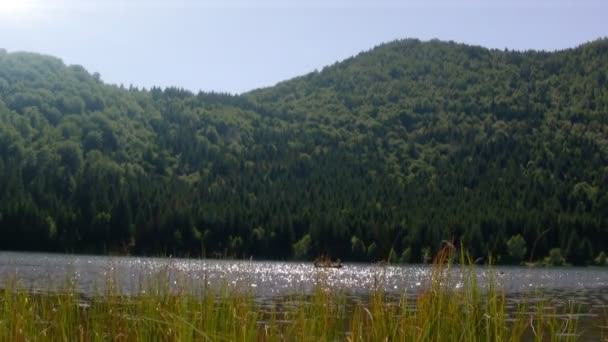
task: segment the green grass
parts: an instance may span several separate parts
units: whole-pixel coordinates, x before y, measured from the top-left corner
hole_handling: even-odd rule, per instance
[[[255,301],[253,294],[224,289],[196,289],[192,283],[177,290],[170,290],[168,278],[164,273],[141,281],[139,296],[124,296],[114,280],[109,279],[104,292],[91,298],[83,299],[76,291],[73,283],[66,281],[65,291],[49,294],[36,294],[21,289],[16,281],[9,281],[5,289],[0,292],[0,341],[344,341],[519,341],[523,339],[535,341],[574,341],[577,337],[576,320],[565,319],[544,301],[520,305],[515,312],[507,313],[505,296],[491,280],[490,285],[482,290],[476,281],[475,271],[472,266],[460,266],[465,275],[461,286],[457,291],[446,287],[452,265],[446,262],[450,257],[447,249],[438,256],[428,289],[413,299],[407,297],[395,298],[383,293],[380,286],[369,294],[369,298],[362,303],[354,303],[346,294],[327,290],[321,283],[312,294],[279,299],[271,308]]]

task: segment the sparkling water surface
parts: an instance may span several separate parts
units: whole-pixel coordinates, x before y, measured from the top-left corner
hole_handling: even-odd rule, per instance
[[[315,268],[312,262],[293,262],[158,258],[100,256],[5,252],[0,252],[0,286],[9,279],[17,279],[22,287],[33,290],[50,291],[65,286],[67,278],[74,280],[78,290],[84,294],[95,294],[103,289],[108,279],[114,280],[126,294],[137,293],[144,281],[158,275],[169,276],[169,283],[174,285],[185,284],[203,287],[231,287],[246,290],[259,297],[284,296],[311,292],[318,284],[336,290],[340,290],[355,296],[369,294],[370,290],[380,287],[386,292],[399,295],[405,293],[415,294],[429,286],[432,268],[425,265],[382,265],[346,263],[341,269]],[[485,287],[489,278],[494,279],[496,284],[507,293],[519,293],[540,290],[546,293],[558,293],[562,291],[579,296],[589,292],[608,290],[608,268],[575,268],[569,267],[553,268],[505,267],[488,268],[481,266],[475,269],[480,287]],[[449,286],[455,289],[463,286],[461,272],[458,266],[453,266]]]
[[[288,304],[287,296],[309,294],[319,287],[340,291],[355,302],[365,301],[371,290],[381,288],[390,296],[402,296],[415,297],[429,287],[433,269],[425,265],[381,265],[346,263],[340,269],[315,268],[312,262],[291,262],[129,257],[73,255],[36,253],[0,252],[0,289],[10,282],[16,282],[20,288],[35,292],[46,292],[61,291],[70,282],[83,297],[103,294],[109,283],[116,285],[115,290],[127,295],[140,295],[154,290],[148,284],[165,284],[168,290],[177,293],[185,291],[203,291],[207,289],[233,289],[254,295],[260,303],[273,306],[278,300],[284,305]],[[474,268],[480,288],[486,288],[489,279],[507,294],[507,311],[516,312],[521,301],[551,300],[549,306],[561,308],[564,318],[576,318],[582,325],[586,338],[601,338],[608,327],[604,327],[608,321],[608,268],[584,268],[564,267],[558,268],[492,267],[479,266]],[[453,266],[446,286],[457,291],[464,286],[463,280],[472,277],[464,277],[458,266]],[[574,313],[568,308],[576,308]]]
[[[259,297],[284,296],[309,293],[319,285],[355,296],[369,294],[372,289],[381,288],[387,293],[396,295],[409,294],[414,295],[429,286],[432,268],[425,265],[382,265],[347,263],[341,269],[315,268],[311,262],[286,262],[264,261],[126,257],[4,252],[0,252],[0,286],[9,279],[17,279],[22,287],[36,291],[51,291],[66,285],[67,279],[71,279],[82,294],[96,294],[103,290],[108,279],[112,279],[127,294],[137,294],[142,288],[142,283],[159,275],[169,276],[169,284],[179,288],[180,284],[203,288],[231,288],[246,291]],[[485,287],[489,278],[493,278],[498,287],[508,293],[529,293],[537,290],[547,293],[566,293],[577,298],[591,292],[601,293],[608,289],[608,268],[578,268],[568,267],[554,268],[498,267],[487,268],[479,265],[475,269],[479,286]],[[455,289],[463,286],[461,269],[454,265],[448,286]],[[603,293],[602,298],[608,303],[608,298]]]

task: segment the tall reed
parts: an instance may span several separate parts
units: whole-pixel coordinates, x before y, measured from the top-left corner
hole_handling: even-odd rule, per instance
[[[109,279],[104,292],[89,298],[82,298],[68,280],[64,290],[54,293],[32,293],[21,288],[16,281],[6,281],[5,289],[0,292],[0,341],[236,341],[518,341],[522,340],[543,341],[573,341],[577,339],[576,320],[566,319],[544,301],[520,304],[513,313],[506,310],[507,299],[492,278],[484,289],[478,284],[476,270],[461,256],[460,267],[451,263],[455,252],[449,247],[439,252],[427,288],[413,298],[405,295],[395,298],[384,293],[381,285],[371,291],[366,301],[354,302],[345,293],[329,290],[321,281],[313,293],[277,299],[271,304],[259,302],[252,293],[230,290],[227,286],[219,289],[194,289],[194,284],[177,289],[169,287],[169,276],[161,273],[155,278],[141,281],[139,295],[126,296],[115,280]],[[454,279],[454,267],[460,268],[460,275]]]

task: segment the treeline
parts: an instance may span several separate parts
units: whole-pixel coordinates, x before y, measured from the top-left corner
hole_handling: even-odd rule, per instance
[[[242,95],[191,92],[176,88],[129,89],[104,84],[98,75],[48,56],[0,51],[0,249],[100,253],[168,254],[289,259],[311,259],[323,253],[343,260],[420,262],[436,251],[446,239],[469,250],[474,257],[491,255],[502,263],[547,259],[551,263],[592,264],[608,247],[608,40],[600,40],[560,52],[523,52],[492,50],[449,42],[406,40],[385,44],[314,73]]]

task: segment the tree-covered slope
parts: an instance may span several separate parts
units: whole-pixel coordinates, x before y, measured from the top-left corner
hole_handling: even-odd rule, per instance
[[[193,94],[179,89],[129,90],[107,85],[78,66],[66,66],[55,58],[30,54],[0,52],[0,248],[92,252],[125,251],[150,254],[164,253],[251,256],[262,258],[311,258],[324,252],[348,260],[376,260],[393,255],[416,263],[446,240],[465,246],[477,257],[491,253],[505,262],[520,258],[515,236],[524,237],[524,258],[539,259],[558,247],[570,263],[586,263],[603,250],[608,237],[608,40],[600,40],[572,49],[552,53],[500,51],[446,42],[407,40],[388,43],[317,72],[238,96],[208,93]]]

